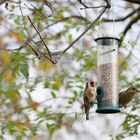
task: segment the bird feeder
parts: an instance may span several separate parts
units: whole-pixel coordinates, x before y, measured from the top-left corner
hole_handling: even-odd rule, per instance
[[[118,82],[118,48],[119,40],[118,38],[110,37],[101,37],[94,40],[97,42],[97,80],[97,97],[96,96],[97,102],[97,108],[96,112],[99,113],[115,113],[120,112],[118,105],[118,92],[117,88]]]

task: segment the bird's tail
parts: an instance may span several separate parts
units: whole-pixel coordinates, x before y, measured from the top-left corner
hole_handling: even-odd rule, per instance
[[[87,109],[86,116],[86,120],[89,120],[89,111]]]

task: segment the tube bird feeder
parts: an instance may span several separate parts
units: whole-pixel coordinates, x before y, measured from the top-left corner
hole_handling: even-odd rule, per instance
[[[110,37],[101,37],[94,40],[97,42],[97,91],[96,89],[97,95],[96,97],[97,101],[97,108],[96,112],[99,113],[115,113],[120,112],[118,105],[118,101],[119,97],[118,92],[118,86],[117,88],[118,82],[118,45],[120,40],[118,38]]]

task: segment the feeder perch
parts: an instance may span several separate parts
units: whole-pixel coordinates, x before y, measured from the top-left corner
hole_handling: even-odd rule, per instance
[[[101,37],[94,40],[97,42],[97,80],[97,98],[96,96],[97,102],[97,108],[96,112],[99,113],[115,113],[120,112],[118,105],[118,100],[119,98],[117,84],[118,86],[118,45],[120,40],[116,38],[112,37]]]

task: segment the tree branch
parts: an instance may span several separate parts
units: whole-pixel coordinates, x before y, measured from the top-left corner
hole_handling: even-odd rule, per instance
[[[48,6],[53,13],[53,8],[51,3],[47,0],[43,0],[44,4]]]
[[[106,3],[108,7],[106,8],[111,8],[111,0],[104,0]]]
[[[140,4],[140,0],[123,0],[131,3],[133,3]]]
[[[100,13],[92,23],[86,28],[84,32],[79,35],[68,47],[58,53],[60,55],[56,56],[59,57],[56,59],[60,59],[63,54],[68,50],[82,37],[92,28],[95,23],[96,25],[96,23],[102,15],[103,15],[107,8],[110,8],[108,5],[104,7]],[[58,52],[50,52],[49,49],[43,40],[43,39],[40,34],[39,32],[29,17],[28,15],[28,18],[31,24],[34,28],[39,36],[42,42],[45,46],[48,52],[49,57],[47,56],[46,55],[46,54],[38,50],[37,51],[37,55],[36,52],[32,47],[32,49],[36,55],[38,58],[38,54],[40,54],[44,56],[44,57],[48,59],[54,64],[58,63],[57,62],[57,60],[55,61],[52,60],[52,58],[51,54],[55,54]],[[61,20],[56,23],[63,21]],[[78,18],[82,18],[80,17],[78,16]],[[67,19],[69,18],[65,18],[65,20]],[[51,26],[54,25],[53,23]]]
[[[89,7],[85,5],[82,1],[83,0],[78,0],[78,2],[86,8]]]
[[[32,50],[39,60],[41,59],[37,51],[28,43],[28,45]]]
[[[136,23],[140,18],[140,14],[137,15],[137,16],[130,21],[126,27],[123,32],[123,34],[120,40],[120,46],[122,42],[124,40],[125,36],[130,29],[131,29],[132,25]]]
[[[39,32],[31,20],[29,16],[28,17],[28,18],[32,26],[33,26],[40,38],[47,50],[50,58],[51,60],[51,56],[50,51],[48,47],[45,43]]]
[[[105,7],[110,8],[111,7],[110,2],[109,4],[108,0],[105,0],[107,4],[107,6],[105,5],[101,6],[103,5],[99,6],[94,6],[90,7],[86,5],[81,1],[83,0],[78,0],[79,3],[84,6],[84,8],[80,8],[81,10],[85,9],[89,9],[94,8],[92,9]]]
[[[28,36],[29,39],[30,37],[30,35],[26,27],[26,22],[25,24],[23,12],[21,6],[21,0],[19,0],[19,7],[21,14],[22,19],[24,28]]]
[[[107,7],[103,8],[103,9],[96,19],[88,26],[90,27],[87,27],[85,31],[78,36],[68,47],[61,52],[60,57],[69,49],[82,37],[88,32],[99,19],[104,13],[106,11]]]
[[[112,20],[114,19],[105,19],[104,17],[103,22],[114,22],[112,21],[116,22],[120,22],[125,20],[132,16],[139,11],[140,11],[140,7],[139,7],[124,17],[118,19]]]
[[[18,4],[20,2],[16,2],[11,0],[1,0],[0,5],[6,2],[10,2]]]
[[[85,9],[89,9],[93,8],[94,9],[99,8],[106,7],[106,5],[101,5],[103,6],[98,6],[88,7],[80,8],[81,10]]]
[[[44,53],[39,50],[37,50],[39,54],[43,57],[47,59],[54,64],[57,64],[58,61],[57,60],[53,60],[51,59]],[[51,51],[50,54],[51,56]]]

